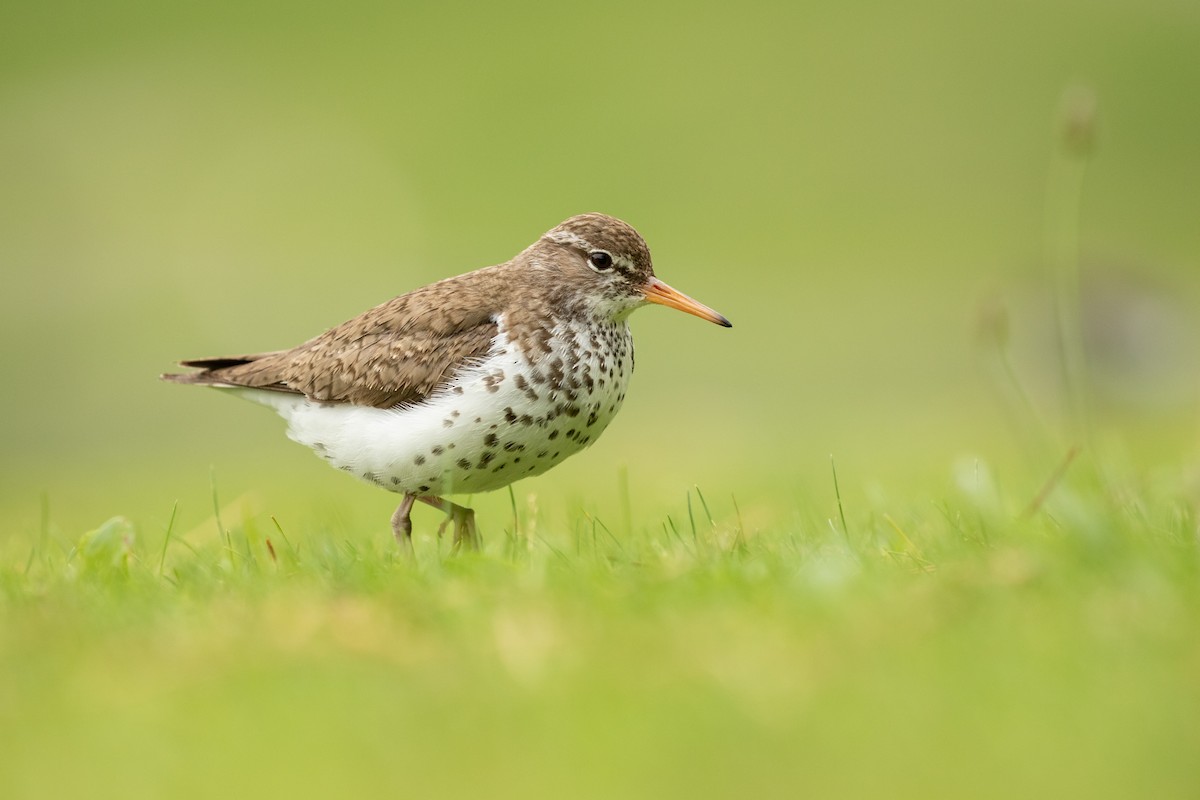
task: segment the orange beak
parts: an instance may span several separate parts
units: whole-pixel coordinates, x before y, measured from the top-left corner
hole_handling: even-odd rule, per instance
[[[692,314],[706,320],[725,327],[732,327],[731,323],[721,314],[673,288],[656,277],[652,276],[644,289],[645,301],[663,305]]]

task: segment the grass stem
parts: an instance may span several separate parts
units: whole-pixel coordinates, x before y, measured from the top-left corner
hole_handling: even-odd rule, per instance
[[[170,516],[166,530],[163,544],[160,555],[160,559],[157,572],[159,577],[162,578],[166,555],[171,538],[174,524],[175,523],[178,506],[178,499],[173,504]]]

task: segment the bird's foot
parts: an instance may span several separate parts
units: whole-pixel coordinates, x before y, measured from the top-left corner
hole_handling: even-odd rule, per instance
[[[479,550],[481,546],[481,539],[475,525],[473,510],[435,496],[419,496],[415,498],[441,511],[447,515],[445,519],[439,527],[438,532],[440,537],[447,525],[453,522],[454,528],[454,537],[453,546],[456,550],[462,548],[470,550]]]

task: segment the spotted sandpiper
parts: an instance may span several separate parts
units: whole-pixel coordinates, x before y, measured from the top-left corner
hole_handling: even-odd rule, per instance
[[[290,350],[179,362],[200,371],[161,376],[171,382],[213,386],[273,408],[287,421],[289,438],[308,446],[333,466],[404,497],[391,520],[394,535],[403,546],[410,546],[412,505],[418,500],[442,511],[453,524],[455,546],[479,546],[473,511],[444,499],[442,495],[496,490],[524,477],[539,475],[595,441],[621,407],[634,365],[633,343],[627,320],[633,310],[648,303],[664,304],[729,328],[731,323],[714,310],[673,289],[654,275],[649,249],[633,227],[611,216],[594,213],[568,218],[509,261],[425,286],[390,300]]]

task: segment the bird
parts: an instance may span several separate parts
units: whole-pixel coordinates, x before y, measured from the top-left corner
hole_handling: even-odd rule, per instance
[[[447,500],[444,495],[484,493],[542,473],[593,443],[622,407],[634,366],[633,340],[628,322],[631,311],[651,303],[677,309],[724,327],[733,327],[724,316],[670,286],[655,275],[649,250],[642,236],[628,223],[603,213],[588,213],[567,218],[509,261],[436,282],[399,295],[289,350],[179,361],[193,372],[160,375],[167,382],[213,387],[274,409],[286,422],[288,438],[308,447],[334,467],[403,497],[391,518],[392,533],[402,548],[411,548],[411,512],[417,500],[442,512],[454,528],[454,548],[478,549],[481,544],[472,509]]]

